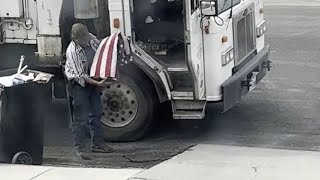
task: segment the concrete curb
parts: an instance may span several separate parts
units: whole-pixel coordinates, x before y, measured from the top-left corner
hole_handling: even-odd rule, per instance
[[[230,146],[205,145],[199,145],[175,157],[170,160],[166,161],[147,170],[139,173],[128,179],[131,180],[211,180],[220,179],[227,180],[244,179],[267,180],[282,180],[286,179],[295,180],[299,180],[303,179],[310,180],[319,180],[320,178],[318,167],[320,163],[320,152],[284,150],[261,148],[242,147]]]
[[[312,1],[308,0],[264,0],[265,7],[266,6],[305,6],[309,7],[316,6],[320,6],[320,0],[310,0]]]
[[[103,180],[107,179],[114,180],[126,180],[143,171],[142,169],[109,169],[77,168],[68,168],[56,167],[34,166],[27,166],[4,164],[0,164],[0,179],[3,180],[68,180],[72,179],[83,180]]]

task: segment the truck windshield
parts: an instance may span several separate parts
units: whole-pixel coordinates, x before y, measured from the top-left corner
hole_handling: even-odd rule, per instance
[[[218,13],[220,14],[231,8],[232,0],[217,0],[218,8]],[[234,6],[240,3],[241,0],[233,0],[233,6]]]

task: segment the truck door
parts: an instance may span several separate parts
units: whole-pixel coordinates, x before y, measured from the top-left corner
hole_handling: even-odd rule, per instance
[[[201,100],[205,100],[206,93],[205,86],[205,72],[204,65],[203,36],[201,15],[201,11],[199,5],[199,0],[185,0],[186,16],[185,26],[186,28],[186,40],[187,58],[189,70],[192,74],[194,83],[194,95],[195,99]]]

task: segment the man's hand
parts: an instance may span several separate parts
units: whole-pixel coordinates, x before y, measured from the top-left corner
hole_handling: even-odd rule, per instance
[[[106,79],[103,80],[98,82],[97,86],[100,87],[105,87],[114,83],[116,82],[114,81],[109,81]]]
[[[104,79],[100,81],[98,81],[89,77],[88,77],[85,79],[87,83],[97,87],[102,87],[102,88],[112,84],[115,82],[113,81],[109,81],[106,79]]]
[[[97,87],[103,87],[107,85],[107,80],[105,79],[103,80],[102,80],[98,82],[97,83]]]

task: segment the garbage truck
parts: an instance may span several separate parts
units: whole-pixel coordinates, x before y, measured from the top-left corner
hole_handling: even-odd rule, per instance
[[[145,135],[151,127],[159,110],[159,104],[167,102],[171,103],[173,119],[179,119],[184,120],[205,118],[207,103],[223,103],[223,112],[230,110],[264,78],[271,67],[269,58],[270,46],[265,43],[265,34],[267,30],[267,25],[264,17],[265,11],[262,0],[54,0],[0,0],[0,42],[1,68],[8,68],[22,53],[30,63],[36,67],[43,68],[57,76],[52,88],[53,100],[68,98],[65,92],[64,79],[62,68],[65,61],[65,52],[70,40],[71,25],[77,22],[86,24],[90,32],[102,39],[113,33],[121,31],[128,39],[131,45],[133,57],[133,62],[120,68],[119,81],[104,88],[101,94],[103,105],[103,116],[101,120],[104,128],[106,139],[112,141],[136,141]]]

